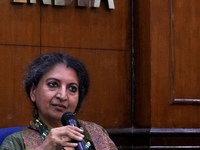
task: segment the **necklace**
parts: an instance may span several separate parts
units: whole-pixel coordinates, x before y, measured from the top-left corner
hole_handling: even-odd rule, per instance
[[[49,133],[50,129],[45,125],[38,119],[36,119],[35,125],[37,129],[40,133],[42,137],[43,142],[44,141]]]

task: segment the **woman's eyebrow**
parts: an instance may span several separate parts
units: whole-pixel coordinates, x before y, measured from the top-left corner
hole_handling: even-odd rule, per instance
[[[56,78],[50,77],[49,79],[48,77],[46,81],[52,80],[57,81],[59,82],[60,80]]]
[[[53,81],[61,82],[59,79],[52,77],[49,78],[45,81],[55,80]],[[75,82],[74,83],[73,81],[68,84],[70,85],[74,85],[79,86],[79,83]]]
[[[77,83],[71,82],[73,83],[69,83],[69,85],[74,85],[79,86],[79,84]]]

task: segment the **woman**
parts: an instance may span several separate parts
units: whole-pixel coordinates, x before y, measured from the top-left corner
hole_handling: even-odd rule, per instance
[[[52,53],[48,54],[45,54],[33,61],[29,68],[25,77],[25,81],[24,83],[27,94],[34,106],[34,119],[30,123],[28,127],[7,137],[1,145],[0,150],[6,150],[15,149],[20,150],[24,149],[47,150],[59,150],[63,149],[68,150],[74,150],[77,146],[77,141],[81,141],[87,150],[113,150],[117,149],[114,143],[108,136],[105,129],[94,123],[78,120],[78,127],[72,126],[63,126],[61,123],[61,118],[64,113],[67,112],[77,113],[80,108],[86,94],[87,94],[89,86],[89,79],[87,71],[82,63],[73,57],[59,53]]]

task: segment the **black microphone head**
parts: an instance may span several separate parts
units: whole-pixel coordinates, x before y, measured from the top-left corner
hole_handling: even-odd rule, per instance
[[[61,122],[63,126],[69,125],[73,126],[77,126],[77,121],[76,117],[73,113],[69,112],[65,112],[62,116],[61,118]]]

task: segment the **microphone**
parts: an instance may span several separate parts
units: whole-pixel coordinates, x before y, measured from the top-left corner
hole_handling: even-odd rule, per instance
[[[75,115],[73,113],[69,112],[65,112],[62,116],[61,121],[62,125],[64,126],[68,125],[78,127],[77,123],[77,119]],[[80,141],[76,143],[79,145],[74,149],[77,150],[86,150],[85,146],[84,146],[83,142]]]

